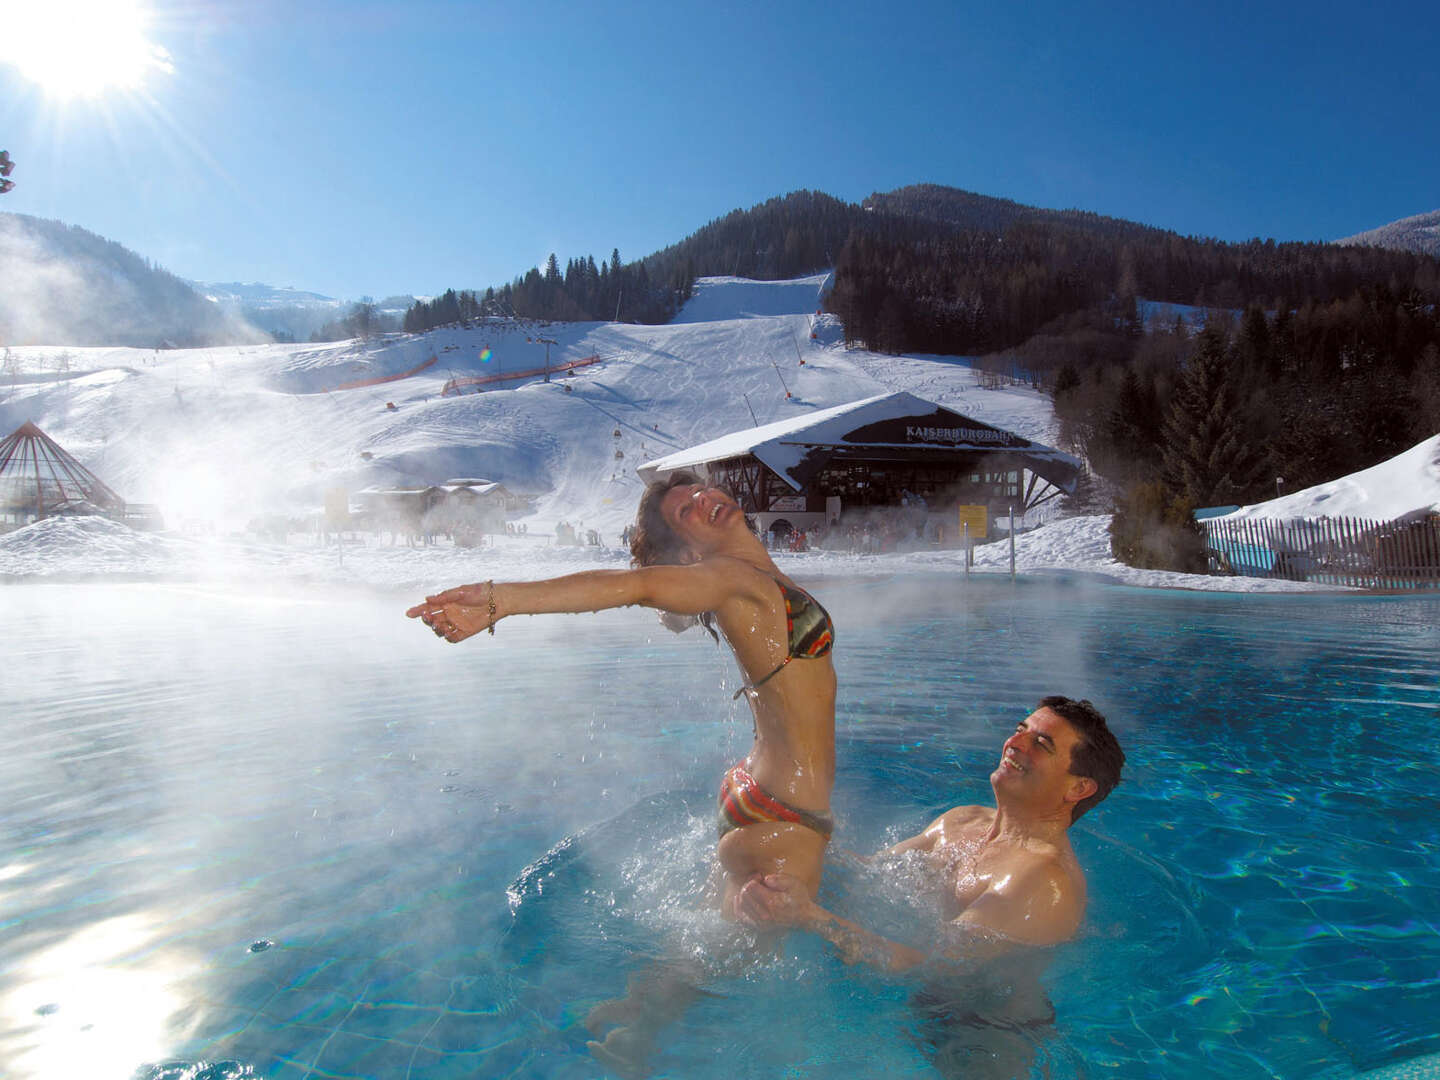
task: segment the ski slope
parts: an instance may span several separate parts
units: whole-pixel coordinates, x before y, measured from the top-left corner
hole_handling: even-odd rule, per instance
[[[844,347],[836,320],[816,313],[828,274],[783,282],[704,278],[676,320],[665,327],[618,324],[485,325],[322,345],[274,345],[175,351],[53,347],[14,349],[0,381],[0,431],[31,419],[128,501],[158,503],[171,531],[160,537],[101,519],[52,519],[0,536],[0,577],[140,576],[330,581],[425,589],[485,577],[523,579],[628,562],[617,537],[631,520],[642,488],[636,466],[722,434],[901,389],[1037,441],[1056,445],[1056,423],[1048,396],[1025,387],[985,389],[962,357],[882,355]],[[482,549],[369,542],[346,547],[266,543],[245,526],[268,515],[314,516],[331,490],[421,486],[459,477],[487,478],[535,498],[525,537],[495,537]],[[1014,559],[1019,572],[1080,572],[1132,585],[1228,591],[1316,591],[1328,586],[1261,579],[1199,576],[1124,567],[1110,556],[1106,515],[1053,520],[1017,537]],[[1247,513],[1397,515],[1440,502],[1440,463],[1434,439],[1390,462]],[[802,576],[964,572],[963,552],[921,551],[880,556],[821,551],[776,557]],[[440,395],[451,377],[525,371],[543,366],[546,347],[534,338],[549,338],[552,363],[599,354],[603,361],[546,383],[539,375],[457,397]],[[599,532],[602,547],[555,546],[554,527],[561,520]],[[976,549],[976,572],[1008,573],[1011,545],[999,542]],[[432,356],[438,362],[402,381],[345,390],[339,385],[409,371]]]
[[[156,503],[174,528],[234,531],[256,516],[314,511],[328,490],[423,485],[461,476],[488,478],[537,497],[530,530],[548,531],[563,518],[615,535],[629,521],[642,486],[634,470],[642,462],[726,433],[893,390],[909,390],[973,417],[1053,445],[1054,421],[1047,397],[1030,389],[982,390],[965,361],[947,357],[892,357],[844,348],[834,318],[816,315],[828,275],[781,282],[702,278],[692,299],[669,326],[617,324],[479,325],[374,341],[178,350],[28,348],[15,350],[23,378],[0,388],[0,430],[32,420],[130,502]],[[459,396],[440,396],[448,378],[537,369],[545,364],[545,346],[526,339],[549,337],[552,363],[598,354],[603,362],[547,383],[537,377]],[[438,363],[403,381],[347,390],[334,389],[344,383],[407,371],[434,355]]]

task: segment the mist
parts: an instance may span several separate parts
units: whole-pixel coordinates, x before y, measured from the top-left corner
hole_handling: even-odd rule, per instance
[[[115,243],[73,226],[18,214],[0,213],[0,277],[6,284],[0,295],[0,344],[12,346],[35,345],[165,347],[260,343],[270,337],[241,318],[200,297],[184,282]]]

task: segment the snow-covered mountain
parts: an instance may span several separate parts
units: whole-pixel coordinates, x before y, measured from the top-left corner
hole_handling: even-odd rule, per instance
[[[1340,244],[1374,246],[1399,250],[1405,250],[1440,257],[1440,209],[1412,216],[1335,241]]]
[[[368,297],[357,300],[339,299],[290,287],[277,287],[265,284],[232,282],[220,283],[189,281],[191,287],[223,311],[281,341],[308,341],[316,331],[346,316],[359,300],[372,302],[377,316],[398,329],[407,310],[416,301],[414,296],[392,296],[373,302]]]
[[[291,287],[277,287],[260,283],[243,283],[237,282],[215,283],[187,281],[191,287],[211,301],[229,307],[252,307],[262,309],[290,307],[311,307],[326,311],[335,311],[344,305],[345,301]]]

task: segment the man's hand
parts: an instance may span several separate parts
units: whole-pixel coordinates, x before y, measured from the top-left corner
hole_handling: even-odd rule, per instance
[[[813,921],[818,910],[802,880],[785,873],[753,876],[741,889],[737,902],[737,915],[743,921],[755,925],[803,926]]]

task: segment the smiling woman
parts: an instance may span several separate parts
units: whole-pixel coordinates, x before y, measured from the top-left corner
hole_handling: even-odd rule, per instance
[[[0,64],[11,64],[48,93],[62,98],[97,97],[113,90],[137,90],[152,71],[173,72],[168,51],[146,38],[150,12],[140,0],[48,0],[16,5],[5,17],[5,33],[0,38]]]

